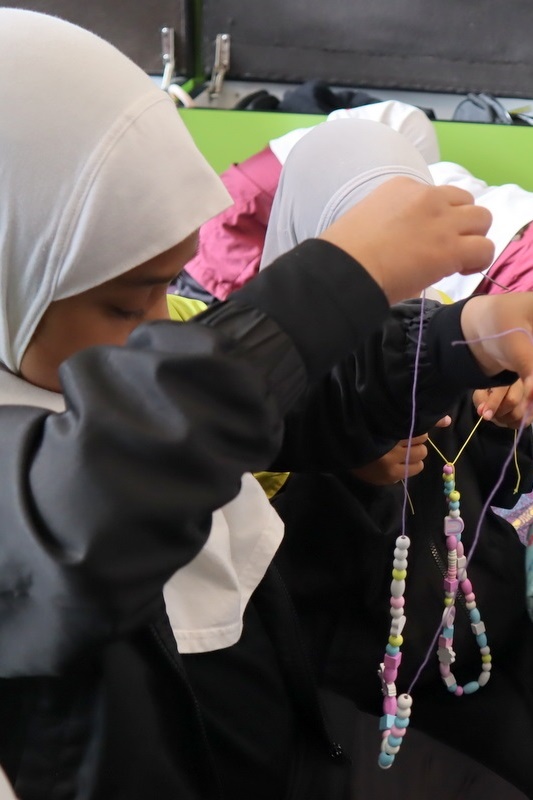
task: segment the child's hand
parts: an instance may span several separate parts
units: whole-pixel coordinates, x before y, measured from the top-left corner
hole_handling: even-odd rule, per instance
[[[406,466],[408,462],[407,477],[411,477],[420,473],[424,467],[423,462],[427,455],[427,448],[425,444],[428,437],[427,433],[412,439],[411,448],[409,454],[409,458],[407,462],[408,440],[401,440],[390,451],[380,458],[360,468],[352,469],[352,474],[358,479],[377,486],[384,486],[396,483],[406,477]]]
[[[494,375],[503,370],[510,370],[516,372],[521,380],[513,391],[513,402],[515,406],[520,402],[525,403],[524,408],[533,402],[533,292],[526,292],[472,297],[464,306],[461,313],[461,322],[464,338],[481,369],[488,375]]]
[[[396,177],[388,180],[342,216],[319,236],[341,248],[360,262],[381,287],[391,303],[419,295],[420,291],[438,280],[455,272],[468,273],[480,271],[491,263],[495,246],[485,237],[491,223],[491,215],[486,209],[473,204],[473,196],[461,189],[450,186],[429,186],[407,177]]]
[[[533,420],[533,410],[525,398],[523,381],[519,380],[510,386],[478,390],[473,392],[473,402],[479,415],[499,426],[515,429],[519,428],[525,416],[525,424],[530,424]]]

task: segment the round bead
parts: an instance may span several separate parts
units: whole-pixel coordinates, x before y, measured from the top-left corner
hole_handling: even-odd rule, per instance
[[[449,504],[449,508],[452,510],[459,510],[460,508],[460,506],[459,501],[450,501]],[[450,497],[451,495],[453,493],[450,493]]]
[[[400,728],[407,728],[409,725],[409,721],[410,723],[409,717],[404,717],[399,715],[399,712],[396,717],[395,722],[393,727]]]
[[[490,672],[492,667],[491,663],[483,663],[482,666],[482,670],[485,671]]]
[[[390,768],[394,761],[394,755],[389,754],[382,752],[379,755],[378,762],[379,768],[386,769]]]
[[[394,558],[400,559],[406,559],[407,555],[406,551],[396,547],[393,554]]]
[[[457,540],[456,536],[451,535],[446,538],[446,546],[448,551],[455,551],[457,547]]]
[[[487,646],[482,648],[480,650],[481,655],[490,655],[490,647]],[[483,658],[482,660],[484,660]]]
[[[444,604],[445,606],[449,606],[453,604],[454,602],[454,598],[452,597],[445,597],[444,600]]]
[[[448,685],[447,683],[447,690],[451,693],[455,693],[458,687],[457,683],[455,682]]]
[[[392,735],[389,735],[388,740],[388,744],[389,744],[391,748],[399,748],[402,742],[402,740],[400,737],[396,737]]]
[[[474,601],[470,601],[472,602],[466,602],[466,607],[468,611],[470,611],[476,608],[476,602]]]
[[[388,643],[392,645],[394,647],[400,647],[403,643],[403,636],[399,635],[396,636],[393,635],[389,636]]]
[[[460,697],[463,695],[464,691],[463,687],[459,686],[458,686],[454,693],[456,695],[454,696]]]
[[[466,603],[475,602],[476,597],[474,592],[472,592],[467,595],[465,595],[465,601]]]
[[[460,500],[461,495],[459,491],[454,490],[449,494],[450,501],[456,502]]]
[[[381,749],[382,752],[391,755],[396,755],[400,749],[400,745],[391,745],[391,739],[388,737],[382,742]]]
[[[472,681],[464,685],[463,690],[466,695],[472,694],[476,692],[480,687],[480,685],[478,681]]]
[[[397,699],[398,709],[404,709],[411,708],[413,703],[412,698],[409,694],[405,693],[399,695]]]
[[[390,735],[401,740],[405,735],[407,731],[406,727],[399,727],[394,724],[393,724],[390,731]]]
[[[395,619],[398,619],[402,617],[404,612],[403,613],[403,608],[396,608],[391,606],[390,613],[391,617]]]
[[[410,538],[404,535],[402,535],[397,538],[396,543],[395,543],[398,548],[402,550],[406,550],[408,549],[410,545]]]
[[[448,515],[453,518],[459,518],[460,516],[460,511],[457,509],[450,509]]]
[[[393,569],[398,571],[399,570],[407,570],[407,559],[403,558],[394,558],[393,563]]]
[[[404,569],[395,569],[395,567],[392,571],[392,576],[394,580],[400,582],[404,582],[407,574],[407,571]]]
[[[387,654],[392,656],[396,655],[400,652],[400,648],[396,646],[390,645],[392,644],[387,644],[385,650]]]
[[[454,465],[450,463],[447,463],[443,468],[443,473],[449,475],[454,473]]]
[[[405,603],[405,598],[402,596],[397,597],[391,596],[390,600],[390,604],[392,608],[400,609],[404,607]]]

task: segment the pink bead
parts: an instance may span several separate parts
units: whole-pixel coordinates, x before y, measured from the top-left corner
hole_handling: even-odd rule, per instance
[[[476,598],[475,594],[472,592],[470,593],[465,595],[465,602],[474,602]]]
[[[446,536],[457,536],[461,535],[464,529],[464,523],[461,517],[454,517],[446,516],[444,519],[444,532]]]
[[[463,695],[464,691],[462,686],[458,686],[454,693],[456,695],[454,696],[460,697]]]
[[[445,579],[444,580],[444,591],[447,592],[456,593],[458,588],[459,584],[457,580],[451,580],[447,578]]]
[[[438,643],[438,647],[452,647],[453,643],[453,639],[447,638],[443,636],[439,636]]]
[[[464,546],[462,542],[458,540],[457,545],[457,553],[458,557],[462,557],[464,554]]]
[[[401,738],[405,735],[406,731],[406,728],[398,728],[394,724],[390,730],[391,735],[396,737]]]
[[[384,663],[386,668],[394,669],[398,669],[401,663],[402,657],[401,652],[393,656],[386,653],[384,656]]]
[[[468,578],[464,580],[462,580],[460,585],[463,593],[465,595],[471,594],[473,590],[471,582]]]
[[[384,675],[384,679],[387,684],[393,683],[396,681],[398,673],[396,669],[385,668],[383,675]]]
[[[403,608],[405,604],[405,600],[403,596],[397,597],[392,597],[391,595],[390,601],[390,605],[391,607],[399,609],[399,608]]]
[[[457,540],[456,536],[452,535],[451,535],[447,537],[446,542],[446,546],[449,551],[451,551],[456,550],[457,546]]]
[[[446,474],[453,474],[454,470],[454,469],[453,465],[449,464],[446,464],[443,468],[443,473]]]
[[[450,665],[446,664],[439,664],[439,668],[441,676],[444,677],[450,675],[451,670]]]
[[[383,710],[384,714],[390,714],[395,716],[397,712],[397,697],[385,697],[383,701]]]
[[[390,730],[384,730],[382,733],[382,739],[387,739],[390,734]]]

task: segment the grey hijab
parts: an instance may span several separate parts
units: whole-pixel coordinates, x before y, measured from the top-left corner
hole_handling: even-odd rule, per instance
[[[276,258],[306,239],[319,235],[340,216],[385,181],[394,176],[407,176],[428,184],[433,182],[425,160],[416,147],[401,134],[380,122],[357,119],[338,119],[319,124],[298,142],[291,151],[283,168],[270,216],[260,268],[264,268]]]

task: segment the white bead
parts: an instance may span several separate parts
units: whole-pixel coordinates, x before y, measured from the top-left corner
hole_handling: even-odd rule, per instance
[[[492,666],[491,662],[487,662],[489,663],[483,663],[482,666],[482,670],[485,672],[490,672],[492,668]]]
[[[449,675],[445,676],[442,677],[443,681],[446,685],[447,686],[452,686],[457,683],[455,676],[451,673]]]
[[[406,570],[408,565],[406,559],[396,558],[393,561],[393,568],[399,570]]]
[[[403,616],[403,608],[397,608],[391,607],[390,609],[390,613],[391,617],[395,618],[399,618]]]
[[[396,545],[400,550],[404,550],[404,551],[408,549],[410,545],[410,539],[406,536],[399,536],[396,541]]]
[[[409,694],[405,693],[399,695],[397,701],[397,707],[399,710],[410,709],[413,703],[412,698]]]
[[[437,650],[438,662],[445,665],[449,665],[455,662],[456,655],[454,650],[450,647],[439,647]]]
[[[453,518],[458,518],[460,515],[460,510],[458,509],[454,509],[449,511],[449,516]]]
[[[481,687],[485,686],[488,682],[491,676],[491,675],[490,671],[482,671],[479,676],[478,679],[478,683],[480,687]]]
[[[451,627],[454,623],[456,614],[456,610],[455,606],[449,606],[444,609],[442,616],[442,625],[446,627]]]
[[[480,648],[480,651],[481,655],[486,655],[490,654],[490,646],[486,645],[486,646]]]
[[[394,747],[388,744],[388,739],[384,738],[381,745],[381,751],[391,755],[394,755],[398,753],[400,749],[400,746],[396,746]]]
[[[463,555],[458,557],[458,568],[463,569],[465,569],[467,565],[467,561],[466,556]]]
[[[474,635],[478,635],[484,633],[486,630],[485,625],[483,621],[481,621],[477,623],[471,623],[471,629]]]
[[[405,580],[399,580],[393,579],[391,583],[390,590],[392,596],[396,598],[402,597],[405,591]]]
[[[468,601],[470,602],[466,602],[466,607],[468,611],[472,610],[476,608],[476,602],[474,601]]]
[[[391,623],[390,630],[391,635],[397,636],[401,634],[403,630],[406,623],[406,616],[402,615],[399,619],[393,619]]]
[[[398,709],[396,714],[399,718],[403,719],[408,718],[411,716],[411,708],[408,708],[404,709]]]
[[[407,551],[396,547],[393,554],[393,557],[397,559],[406,559],[408,555]]]

